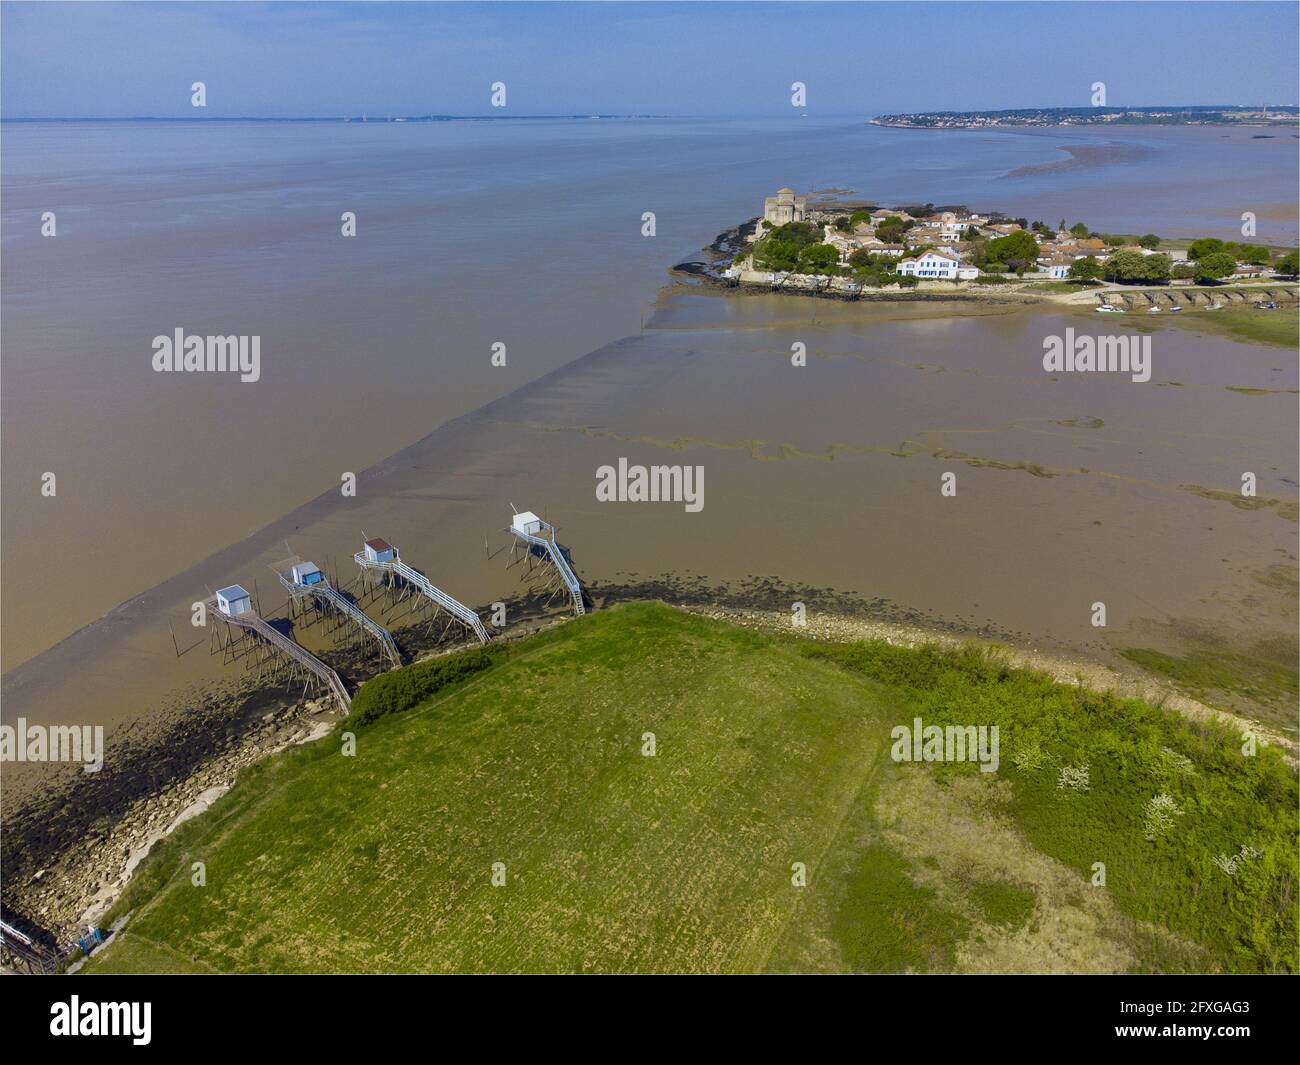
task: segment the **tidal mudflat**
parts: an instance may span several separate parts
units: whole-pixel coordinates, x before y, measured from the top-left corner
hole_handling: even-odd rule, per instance
[[[1286,350],[1140,322],[1152,333],[1152,375],[1144,384],[1113,374],[1048,374],[1041,368],[1044,336],[1101,329],[1094,315],[965,305],[867,309],[784,297],[725,298],[678,285],[662,298],[646,332],[612,344],[430,435],[360,475],[355,499],[328,493],[132,601],[5,678],[10,712],[46,719],[73,700],[108,722],[131,719],[166,693],[223,676],[219,659],[208,658],[205,636],[189,627],[189,604],[206,589],[237,579],[257,580],[267,611],[283,599],[269,567],[286,548],[350,574],[362,531],[389,539],[455,596],[480,608],[520,592],[516,572],[504,569],[508,504],[537,510],[556,524],[584,582],[594,588],[700,580],[721,589],[769,581],[777,603],[794,587],[890,605],[911,620],[1107,658],[1136,645],[1179,656],[1206,638],[1249,658],[1285,639],[1295,607],[1296,470],[1284,443],[1296,436],[1296,367]],[[597,470],[622,458],[633,464],[703,466],[704,506],[597,502]],[[1229,705],[1266,712],[1279,693],[1241,683],[1222,693]],[[1256,473],[1258,494],[1250,507],[1238,505],[1242,471]],[[807,366],[790,364],[795,344],[806,345]],[[1106,605],[1106,626],[1092,624],[1096,602]],[[955,474],[955,495],[940,492],[947,473]],[[319,647],[320,633],[306,629],[300,638]],[[169,619],[185,654],[174,653]]]

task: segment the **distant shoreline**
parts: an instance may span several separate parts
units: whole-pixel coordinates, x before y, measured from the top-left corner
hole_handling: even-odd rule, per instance
[[[889,128],[914,129],[973,129],[1075,126],[1169,126],[1196,125],[1288,128],[1300,123],[1300,107],[1289,105],[1246,107],[1235,105],[1186,105],[1155,107],[1110,107],[1106,106],[1009,109],[993,111],[937,111],[881,115],[869,120],[869,124]]]

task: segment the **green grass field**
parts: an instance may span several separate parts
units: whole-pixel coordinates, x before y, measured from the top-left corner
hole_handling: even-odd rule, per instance
[[[1294,970],[1296,779],[1271,750],[1243,759],[1236,738],[1141,705],[1102,698],[1003,667],[983,653],[944,654],[859,644],[834,647],[773,638],[647,602],[602,611],[511,647],[415,706],[356,726],[356,756],[344,756],[338,734],[255,765],[212,810],[181,827],[142,868],[113,915],[132,910],[129,926],[92,960],[87,972],[586,972]],[[988,775],[966,765],[898,765],[889,758],[891,728],[918,714],[933,722],[1001,723],[1001,769]],[[1177,830],[1150,843],[1143,835],[1145,806],[1160,791],[1178,803]],[[1054,786],[1060,764],[1090,764],[1091,790],[1062,793]],[[1231,877],[1212,862],[1246,844],[1254,848]],[[1095,861],[1107,863],[1107,885],[1093,886]],[[194,862],[205,863],[206,886],[193,886]]]
[[[1233,305],[1214,312],[1197,311],[1192,315],[1170,316],[1181,320],[1179,324],[1224,334],[1235,339],[1284,347],[1294,350],[1300,346],[1300,312],[1294,307],[1282,307],[1273,311],[1264,311]]]

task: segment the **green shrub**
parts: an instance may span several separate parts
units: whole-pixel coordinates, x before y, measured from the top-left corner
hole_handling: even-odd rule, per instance
[[[353,701],[348,725],[365,725],[384,715],[402,712],[422,702],[443,689],[489,667],[507,652],[505,645],[495,644],[485,647],[427,660],[374,678],[362,687]]]

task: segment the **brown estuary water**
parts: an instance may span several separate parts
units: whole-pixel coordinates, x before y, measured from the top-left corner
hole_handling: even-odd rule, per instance
[[[1237,237],[1242,211],[1256,212],[1262,243],[1296,243],[1297,140],[1215,127],[961,132],[887,130],[856,121],[540,120],[430,123],[27,123],[3,125],[3,688],[5,720],[133,722],[231,674],[188,626],[190,604],[225,583],[258,584],[265,610],[284,605],[269,565],[290,551],[352,576],[361,533],[388,538],[445,590],[482,611],[520,590],[500,553],[512,503],[554,521],[582,579],[598,593],[751,598],[782,609],[795,594],[832,609],[839,599],[896,618],[1111,660],[1125,647],[1291,654],[1296,624],[1296,350],[1235,341],[1192,323],[1107,318],[1079,310],[970,303],[861,305],[785,296],[728,294],[671,280],[666,270],[757,210],[777,186],[839,188],[881,203],[958,204],[1118,232]],[[1152,376],[1044,372],[1043,340],[1067,331],[1150,336]],[[152,338],[185,333],[260,336],[261,377],[153,372]],[[597,469],[620,462],[703,467],[704,505],[597,501]],[[1244,471],[1257,475],[1259,504],[1235,505]],[[44,211],[56,213],[58,237],[40,236]],[[340,235],[342,213],[355,213],[357,236]],[[358,475],[355,498],[338,492],[347,472]],[[1106,603],[1107,627],[1091,624],[1093,603]],[[57,474],[57,495],[41,495],[44,473]],[[656,236],[642,236],[643,213],[655,212]],[[807,366],[790,365],[794,344],[806,346]],[[505,344],[506,366],[492,366],[493,345]]]

